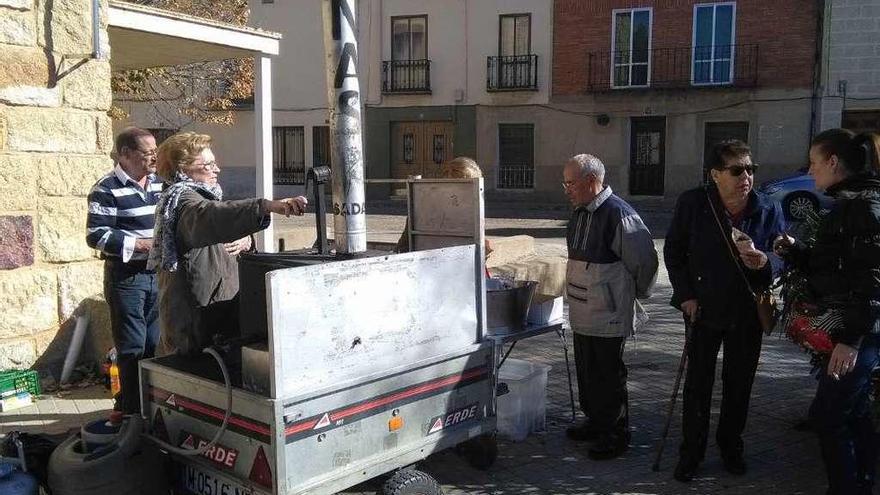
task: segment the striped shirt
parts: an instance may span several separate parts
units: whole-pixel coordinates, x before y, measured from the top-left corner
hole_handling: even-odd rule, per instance
[[[100,251],[107,257],[120,259],[124,262],[148,259],[148,252],[134,252],[136,238],[153,238],[154,216],[157,202],[163,186],[154,174],[149,174],[144,188],[128,176],[118,163],[114,169],[95,184],[88,196],[88,210],[86,242],[89,246]]]

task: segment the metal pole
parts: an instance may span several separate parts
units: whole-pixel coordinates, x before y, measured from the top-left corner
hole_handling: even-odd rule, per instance
[[[333,214],[336,250],[338,254],[355,254],[366,251],[366,232],[361,100],[357,71],[358,56],[357,49],[355,0],[322,0],[324,31],[325,61],[330,117]]]

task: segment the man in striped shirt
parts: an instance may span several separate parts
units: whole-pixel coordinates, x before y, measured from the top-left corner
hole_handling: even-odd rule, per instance
[[[115,139],[115,158],[117,162],[114,170],[95,183],[88,197],[89,208],[86,241],[89,246],[100,251],[104,261],[104,294],[110,310],[113,339],[117,353],[121,390],[116,399],[115,408],[126,413],[137,413],[140,409],[138,386],[138,361],[142,358],[153,357],[159,337],[157,275],[146,267],[148,255],[153,243],[154,213],[163,185],[156,175],[156,140],[147,130],[131,127],[122,131]]]

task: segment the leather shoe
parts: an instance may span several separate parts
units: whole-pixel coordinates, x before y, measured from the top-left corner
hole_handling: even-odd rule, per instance
[[[596,441],[599,437],[599,433],[588,421],[584,421],[583,423],[577,426],[570,427],[566,429],[566,436],[570,439],[576,441],[590,441],[588,442]]]
[[[684,482],[689,482],[695,477],[698,466],[697,462],[687,458],[680,458],[675,468],[673,476],[677,481]]]
[[[607,434],[601,435],[594,445],[588,451],[588,457],[594,460],[608,460],[616,458],[623,454],[628,448],[629,433],[624,434]]]
[[[728,454],[723,454],[722,457],[724,468],[731,474],[739,476],[745,474],[748,469],[741,453],[730,453]]]

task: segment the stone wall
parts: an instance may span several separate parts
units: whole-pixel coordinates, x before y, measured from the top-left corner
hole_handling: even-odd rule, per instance
[[[111,168],[112,127],[107,113],[111,100],[109,60],[93,60],[91,0],[0,0],[0,123],[0,369],[34,367],[55,373],[65,354],[76,315],[89,314],[93,346],[100,348],[108,341],[106,306],[102,300],[102,264],[85,244],[86,196],[92,184]],[[102,1],[101,35],[106,48],[106,0]]]

